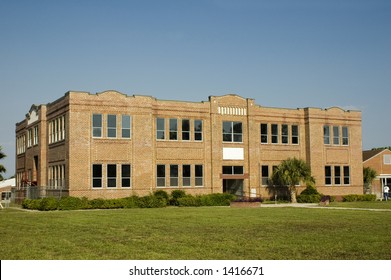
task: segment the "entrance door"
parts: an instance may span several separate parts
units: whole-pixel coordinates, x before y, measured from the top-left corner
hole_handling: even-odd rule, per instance
[[[223,179],[223,192],[233,194],[239,197],[243,197],[244,193],[243,192],[243,184],[244,180],[242,179]]]

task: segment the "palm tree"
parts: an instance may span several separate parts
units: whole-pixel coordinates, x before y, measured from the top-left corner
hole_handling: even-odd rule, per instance
[[[375,170],[370,167],[365,167],[363,170],[364,189],[364,193],[371,193],[371,187],[372,183],[377,176],[377,174],[376,170]]]
[[[278,184],[287,186],[289,190],[292,204],[297,202],[296,197],[296,193],[297,191],[296,186],[300,184],[300,182],[309,183],[315,183],[315,179],[311,174],[311,167],[303,160],[299,159],[295,158],[289,158],[286,160],[282,161],[280,165],[274,170],[272,176],[272,180],[273,184]]]
[[[2,181],[4,179],[1,173],[5,173],[6,171],[6,170],[4,166],[0,164],[0,181]],[[0,160],[6,157],[6,155],[2,152],[2,148],[0,145]]]

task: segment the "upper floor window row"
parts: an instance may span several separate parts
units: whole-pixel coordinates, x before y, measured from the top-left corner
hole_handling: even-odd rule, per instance
[[[49,140],[48,138],[49,144],[50,144],[59,142],[65,140],[66,135],[65,116],[66,115],[61,115],[63,116],[56,117],[56,118],[49,121],[48,130]]]
[[[96,138],[100,138],[104,137],[111,138],[120,138],[131,139],[131,125],[132,119],[130,115],[120,115],[120,117],[114,114],[110,114],[106,115],[106,120],[105,124],[106,126],[106,130],[104,130],[104,116],[101,114],[93,114],[92,119],[92,136]]]
[[[261,141],[262,144],[288,144],[299,145],[299,125],[278,124],[274,124],[260,123]]]
[[[227,142],[242,143],[243,141],[243,129],[242,122],[226,121],[224,121],[223,124],[222,130],[223,142]]]
[[[26,139],[25,134],[18,136],[16,140],[16,148],[18,156],[20,154],[21,154],[25,153],[26,149]]]
[[[39,135],[38,134],[39,128],[38,130],[38,125],[37,125],[32,128],[30,128],[27,132],[27,147],[29,148],[38,144]]]
[[[185,141],[203,141],[203,124],[202,120],[179,119],[173,118],[165,119],[167,118],[156,118],[156,140],[167,140],[176,141],[180,140]]]
[[[336,126],[324,125],[323,130],[324,145],[342,145],[346,146],[349,145],[349,128],[345,126],[339,127],[341,126]]]

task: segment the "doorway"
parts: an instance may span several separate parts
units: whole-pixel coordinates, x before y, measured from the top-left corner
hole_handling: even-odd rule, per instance
[[[244,193],[243,190],[244,180],[242,179],[223,179],[223,193],[227,193],[232,194],[238,197],[243,197]]]

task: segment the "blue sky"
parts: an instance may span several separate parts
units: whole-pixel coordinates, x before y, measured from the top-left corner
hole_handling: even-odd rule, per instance
[[[207,100],[208,96],[232,93],[255,99],[257,104],[264,106],[293,108],[302,107],[339,107],[362,110],[363,116],[363,149],[382,146],[391,146],[390,109],[391,99],[391,1],[385,0],[291,0],[252,1],[248,0],[195,0],[85,1],[81,0],[51,1],[38,0],[34,1],[0,0],[0,89],[1,95],[0,126],[0,144],[8,157],[1,162],[8,170],[6,176],[14,175],[15,123],[21,121],[32,105],[52,102],[69,90],[87,91],[92,93],[114,89],[130,95],[139,94],[151,95],[161,99],[173,99],[197,101]]]

